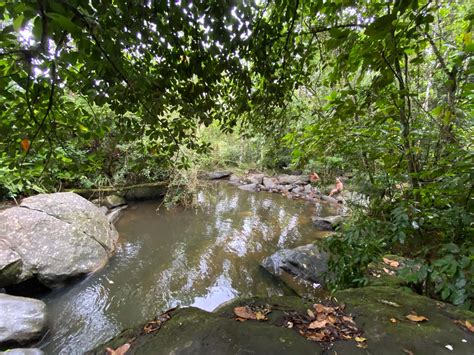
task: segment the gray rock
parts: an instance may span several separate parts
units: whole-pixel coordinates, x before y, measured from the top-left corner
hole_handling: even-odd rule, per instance
[[[0,286],[4,286],[10,284],[16,283],[16,280],[21,276],[23,267],[23,263],[21,258],[19,254],[12,249],[10,243],[6,240],[0,238],[0,276],[1,274],[0,282]]]
[[[122,206],[111,211],[107,214],[107,218],[109,222],[113,224],[118,221],[122,214],[122,211],[128,207],[129,206]]]
[[[241,177],[240,177],[236,175],[232,174],[229,178],[229,182],[233,184],[240,184],[241,182]]]
[[[314,287],[318,287],[323,284],[323,279],[322,275],[328,270],[328,255],[313,244],[309,244],[291,249],[281,249],[263,260],[261,264],[264,268],[272,274],[278,277],[282,276],[285,272],[291,275],[297,279],[301,280],[310,284]],[[289,287],[293,287],[290,283]],[[287,281],[283,278],[285,282]]]
[[[310,182],[309,176],[307,175],[279,175],[277,178],[280,184],[306,184]]]
[[[321,230],[325,230],[332,231],[336,229],[342,222],[343,221],[343,217],[339,215],[335,215],[337,216],[316,217],[313,218],[313,222],[315,227]]]
[[[0,355],[43,355],[44,353],[41,349],[35,348],[16,348],[14,349],[9,349],[5,352],[0,352]]]
[[[46,286],[53,288],[61,285],[69,278],[80,276],[96,270],[104,265],[114,250],[118,234],[105,215],[92,203],[78,195],[70,192],[45,194],[30,197],[23,200],[19,207],[13,207],[0,212],[0,244],[2,267],[0,267],[0,287],[19,282],[35,277]],[[11,280],[14,274],[16,279]]]
[[[229,171],[214,171],[216,172],[211,172],[207,174],[207,178],[210,180],[213,180],[222,179],[231,175],[233,173]]]
[[[113,195],[107,195],[103,201],[103,205],[110,209],[112,209],[121,206],[126,205],[126,200],[121,196],[113,194]]]
[[[257,189],[257,184],[253,183],[251,184],[249,184],[238,186],[239,189],[247,191],[256,191]]]
[[[264,178],[264,174],[249,174],[247,177],[247,181],[250,183],[257,184],[262,184]]]
[[[0,343],[14,343],[23,344],[40,336],[46,328],[46,306],[44,302],[35,299],[13,296],[5,294],[0,294],[0,314],[3,314],[0,318]]]
[[[271,189],[275,189],[276,185],[275,180],[274,178],[267,177],[263,177],[263,181],[262,182],[266,189],[271,190]]]

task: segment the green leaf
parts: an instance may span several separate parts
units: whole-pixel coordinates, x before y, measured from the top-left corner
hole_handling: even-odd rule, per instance
[[[81,28],[66,17],[60,14],[56,13],[49,13],[45,14],[61,27],[65,30],[73,34],[74,33],[79,33],[81,32]]]
[[[20,14],[13,22],[13,26],[15,31],[19,32],[21,29],[24,23],[25,18],[23,14]]]

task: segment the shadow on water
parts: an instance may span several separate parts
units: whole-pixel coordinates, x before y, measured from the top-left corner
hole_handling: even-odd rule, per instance
[[[156,211],[160,202],[152,201],[131,204],[117,224],[121,242],[116,254],[105,268],[74,285],[52,292],[43,299],[47,303],[50,319],[50,331],[40,345],[47,354],[79,354],[103,342],[123,329],[146,321],[167,309],[178,305],[193,306],[210,311],[227,301],[240,296],[264,296],[292,294],[288,288],[266,273],[259,265],[262,259],[279,249],[305,244],[325,235],[312,226],[311,216],[315,214],[327,215],[326,207],[299,200],[290,200],[277,194],[245,192],[226,184],[212,184],[198,194],[199,207],[194,210],[173,209]]]

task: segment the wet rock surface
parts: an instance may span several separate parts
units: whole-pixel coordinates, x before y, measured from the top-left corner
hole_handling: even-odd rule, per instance
[[[216,172],[211,172],[207,173],[206,177],[210,180],[215,180],[222,179],[228,177],[233,173],[229,171],[214,171]]]
[[[37,278],[42,284],[52,288],[62,285],[67,279],[83,275],[96,270],[104,265],[114,250],[118,237],[118,233],[101,210],[93,204],[80,196],[70,192],[38,195],[24,199],[18,207],[13,207],[0,212],[0,286],[6,286],[33,278]]]
[[[282,279],[291,288],[296,292],[301,295],[305,294],[304,288],[294,286],[302,283],[310,289],[320,288],[324,284],[323,279],[323,275],[328,269],[328,255],[324,252],[316,245],[309,244],[291,249],[282,249],[263,260],[261,264],[265,269],[273,275]]]
[[[315,227],[321,230],[334,231],[341,224],[343,220],[343,216],[337,215],[333,216],[320,217],[318,216],[313,218],[313,222]]]
[[[46,306],[44,302],[35,299],[12,296],[5,294],[0,294],[0,344],[24,344],[39,337],[44,332],[46,325]]]

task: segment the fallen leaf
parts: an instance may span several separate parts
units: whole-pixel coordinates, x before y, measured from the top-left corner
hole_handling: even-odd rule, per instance
[[[267,320],[267,318],[261,311],[257,311],[255,314],[256,320]]]
[[[247,320],[247,319],[239,317],[235,317],[234,319],[238,321],[243,322]]]
[[[471,332],[474,332],[474,327],[470,321],[466,320],[467,321],[456,320],[453,322],[460,325],[464,328],[465,328]]]
[[[347,322],[354,323],[354,321],[352,317],[347,316],[343,316],[342,319]]]
[[[386,274],[391,275],[395,275],[395,272],[386,268],[383,268],[383,270]]]
[[[393,318],[390,318],[390,322],[393,323],[397,323],[397,319]]]
[[[316,318],[315,317],[314,313],[309,309],[307,311],[308,316],[312,319]]]
[[[399,264],[400,265],[398,261],[386,258],[387,257],[383,257],[383,262],[388,265],[394,268],[398,268]]]
[[[306,336],[306,338],[315,341],[323,341],[326,337],[326,335],[322,332],[318,333],[311,334]]]
[[[403,349],[403,353],[404,352],[409,355],[413,355],[415,354],[411,351],[407,349]]]
[[[335,324],[337,321],[337,320],[334,316],[330,315],[329,315],[327,319],[329,323],[330,322],[331,324]]]
[[[234,313],[237,317],[245,319],[251,319],[253,320],[257,319],[256,314],[247,306],[243,306],[241,307],[235,307],[233,310]]]
[[[128,343],[123,344],[123,345],[116,349],[115,350],[107,347],[106,349],[107,355],[122,355],[126,353],[129,349],[130,348],[130,344]]]
[[[317,329],[325,327],[328,322],[327,320],[322,320],[324,321],[315,321],[311,322],[308,326],[308,329]]]
[[[357,342],[365,342],[367,339],[363,337],[358,336],[354,338]]]
[[[428,318],[424,316],[420,316],[415,314],[410,314],[405,317],[411,321],[416,322],[420,322],[427,321],[428,319]]]
[[[335,310],[336,309],[332,307],[328,307],[321,304],[315,304],[314,307],[317,313],[333,313]]]

